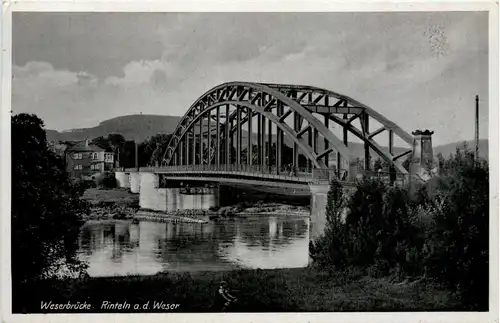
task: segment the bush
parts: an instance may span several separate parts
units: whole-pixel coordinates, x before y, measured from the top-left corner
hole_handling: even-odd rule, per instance
[[[489,222],[489,175],[487,162],[483,160],[474,161],[472,153],[465,149],[458,152],[444,163],[432,209],[432,215],[434,222],[434,226],[429,244],[429,255],[426,262],[429,275],[455,289],[462,302],[471,309],[488,310],[488,290]]]
[[[346,258],[346,234],[344,226],[342,222],[342,214],[344,210],[345,198],[341,184],[334,180],[330,184],[326,209],[326,213],[327,221],[324,234],[323,234],[310,244],[310,256],[318,265],[330,271],[334,272],[345,268]]]
[[[440,175],[423,184],[406,188],[389,187],[376,179],[362,179],[357,185],[353,194],[348,198],[344,197],[340,185],[333,181],[331,185],[326,210],[327,224],[324,234],[310,245],[310,252],[314,262],[323,268],[347,271],[362,270],[374,276],[395,275],[407,278],[429,277],[453,290],[467,309],[488,310],[489,179],[488,164],[483,160],[474,160],[474,155],[465,148],[446,160],[440,160]],[[348,209],[345,222],[341,221],[341,213],[344,208]]]
[[[347,213],[345,225],[345,229],[349,238],[346,248],[348,253],[347,258],[349,265],[366,267],[374,264],[377,252],[382,248],[381,244],[381,240],[387,236],[384,231],[385,222],[383,218],[383,214],[385,203],[384,194],[387,189],[386,185],[380,181],[376,179],[363,178],[357,185],[354,193],[347,203]]]
[[[102,188],[109,189],[118,187],[114,172],[105,172],[100,174],[99,174],[96,179],[96,183],[97,187]]]

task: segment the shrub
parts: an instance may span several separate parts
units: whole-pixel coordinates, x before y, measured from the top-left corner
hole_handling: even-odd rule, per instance
[[[346,230],[349,238],[347,248],[347,259],[350,265],[359,266],[368,266],[374,264],[375,257],[378,251],[381,247],[381,237],[385,238],[383,213],[384,209],[384,194],[387,188],[385,184],[377,179],[364,178],[358,182],[354,193],[347,203]]]
[[[455,289],[462,302],[471,309],[488,310],[488,261],[489,241],[488,237],[489,229],[489,175],[487,162],[483,160],[474,161],[473,154],[466,149],[459,151],[444,163],[432,209],[432,214],[434,221],[434,228],[429,242],[430,250],[426,263],[429,275]]]
[[[345,256],[346,239],[344,227],[342,219],[342,215],[345,203],[345,199],[342,187],[337,181],[333,180],[330,184],[330,188],[328,194],[328,199],[326,209],[326,215],[327,221],[324,233],[313,242],[310,244],[310,256],[320,266],[332,271],[345,268]]]
[[[105,172],[100,174],[99,174],[96,179],[96,183],[98,187],[108,189],[114,188],[118,187],[114,172]]]
[[[342,269],[346,271],[361,270],[376,276],[392,274],[415,278],[424,275],[453,290],[467,309],[480,310],[488,310],[489,178],[488,165],[485,160],[474,160],[474,155],[465,148],[446,160],[440,158],[440,175],[423,184],[412,186],[411,189],[390,187],[375,179],[366,178],[357,183],[354,193],[349,198],[345,198],[338,183],[332,182],[328,196],[328,203],[326,209],[327,225],[324,234],[311,244],[310,249],[313,260],[322,267],[328,269]],[[340,212],[346,207],[347,211],[345,222],[341,221]]]

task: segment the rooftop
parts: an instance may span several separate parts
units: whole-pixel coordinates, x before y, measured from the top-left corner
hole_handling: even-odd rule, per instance
[[[90,144],[88,140],[84,140],[82,141],[77,143],[73,146],[67,149],[66,151],[73,152],[104,152],[105,150],[93,144]]]

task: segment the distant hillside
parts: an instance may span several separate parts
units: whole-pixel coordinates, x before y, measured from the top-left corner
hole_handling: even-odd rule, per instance
[[[147,138],[155,135],[159,133],[170,133],[174,131],[181,118],[177,116],[149,115],[129,115],[111,119],[101,122],[98,126],[90,128],[71,129],[66,131],[58,132],[54,130],[47,130],[47,139],[50,141],[81,141],[88,137],[90,139],[101,136],[106,136],[111,133],[118,133],[123,135],[126,140],[136,140],[143,141]]]
[[[120,133],[128,140],[134,140],[143,141],[149,137],[153,136],[160,133],[172,133],[182,117],[176,116],[152,115],[129,115],[111,119],[101,122],[98,126],[90,128],[71,129],[66,131],[59,132],[54,130],[46,130],[48,141],[80,141],[86,138],[92,139],[99,136],[106,136],[111,133]],[[441,153],[445,158],[456,151],[456,147],[463,147],[463,142],[456,142],[448,144],[434,147],[434,155]],[[347,145],[353,150],[354,157],[364,158],[364,144],[351,142]],[[480,156],[488,158],[488,139],[480,139]],[[246,147],[247,139],[247,132],[243,131],[242,135],[243,139],[242,141],[243,147]],[[405,151],[406,148],[394,147],[395,155]],[[285,136],[285,144],[292,147],[292,140]],[[469,149],[474,149],[474,141],[467,141]],[[256,142],[256,135],[254,132],[254,142]],[[276,140],[275,135],[273,140]]]
[[[456,153],[456,148],[463,148],[464,142],[456,142],[448,144],[433,147],[434,155],[441,153],[444,158],[448,158],[452,154]],[[487,160],[488,160],[488,156],[489,152],[488,147],[488,139],[479,139],[479,155]],[[466,142],[468,147],[471,151],[475,151],[475,141],[471,140]]]
[[[46,134],[48,142],[49,141],[63,141],[66,139],[62,139],[62,137],[60,133],[58,131],[54,130],[46,129]]]

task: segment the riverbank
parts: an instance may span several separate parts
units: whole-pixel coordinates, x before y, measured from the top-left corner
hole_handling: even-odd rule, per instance
[[[251,204],[247,202],[241,202],[235,205],[220,207],[215,207],[208,210],[192,209],[168,211],[162,211],[144,210],[147,212],[139,212],[139,195],[130,193],[127,189],[97,189],[93,188],[87,190],[83,197],[91,205],[91,212],[84,220],[130,219],[137,218],[145,219],[149,217],[153,219],[157,218],[161,215],[171,216],[181,220],[183,218],[196,219],[203,221],[235,217],[258,216],[280,215],[309,216],[309,208],[302,206],[297,206],[280,203],[263,202],[261,201]]]
[[[139,209],[139,195],[130,193],[127,189],[102,189],[92,188],[86,190],[82,198],[90,204],[90,213],[84,217],[84,220],[97,220],[120,219],[132,219],[134,215]]]
[[[460,310],[460,306],[449,291],[445,290],[430,282],[423,280],[412,282],[392,281],[388,278],[373,278],[368,276],[339,274],[332,276],[313,268],[296,268],[298,269],[242,270],[222,272],[163,273],[149,276],[106,277],[62,280],[48,280],[14,289],[13,302],[13,313],[34,313],[51,312],[40,308],[41,301],[52,301],[53,303],[86,302],[92,306],[91,312],[171,312],[152,308],[153,303],[179,304],[178,312],[204,312],[219,311],[219,307],[214,308],[215,296],[221,280],[226,280],[240,301],[234,310],[244,312],[278,312],[289,311],[308,312],[317,311],[324,312],[377,311],[437,311]],[[149,304],[150,309],[129,310],[103,309],[102,304],[106,301],[110,303]]]

